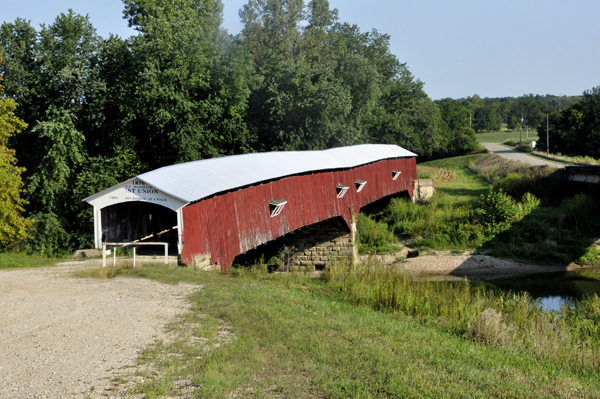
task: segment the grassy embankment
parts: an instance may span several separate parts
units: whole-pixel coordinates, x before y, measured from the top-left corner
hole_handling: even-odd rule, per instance
[[[375,224],[376,228],[364,230],[360,234],[363,251],[384,252],[395,242],[395,236],[415,239],[411,246],[419,249],[450,250],[477,249],[493,256],[505,257],[536,264],[566,265],[573,262],[583,265],[596,265],[600,263],[596,247],[591,245],[597,238],[597,232],[600,227],[600,202],[585,195],[567,196],[569,189],[551,168],[539,167],[531,168],[523,164],[507,160],[495,155],[488,154],[453,158],[424,163],[418,166],[420,177],[431,177],[432,171],[427,172],[423,167],[455,172],[455,181],[436,183],[436,195],[426,204],[416,204],[404,199],[393,199],[385,211],[371,218],[370,222],[361,225]],[[392,235],[385,235],[384,231],[391,231]],[[490,185],[495,192],[488,192]]]
[[[281,273],[268,274],[265,267],[233,271],[227,274],[194,271],[189,269],[170,269],[164,265],[147,265],[137,270],[121,270],[123,274],[147,277],[170,283],[187,282],[202,284],[203,288],[190,297],[193,310],[169,325],[171,340],[154,344],[142,353],[139,375],[144,378],[135,389],[150,398],[177,395],[192,389],[194,395],[210,398],[233,397],[326,397],[334,398],[411,397],[455,398],[460,397],[544,398],[549,397],[595,397],[600,395],[597,342],[578,339],[573,328],[556,315],[547,316],[532,307],[520,296],[506,297],[503,302],[466,283],[453,284],[413,282],[408,278],[376,265],[364,268],[333,267],[321,282]]]

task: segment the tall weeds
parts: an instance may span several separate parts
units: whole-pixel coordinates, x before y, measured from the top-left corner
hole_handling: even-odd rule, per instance
[[[557,169],[545,166],[531,166],[525,163],[507,159],[495,154],[487,154],[470,163],[469,169],[490,182],[495,191],[501,190],[516,199],[519,199],[528,192],[533,194],[538,198],[546,205],[558,205],[560,202],[570,191],[566,186],[565,180]]]
[[[440,183],[453,182],[456,178],[456,172],[450,169],[433,167],[421,165],[417,165],[417,177],[420,179],[433,179],[436,183]]]
[[[343,300],[355,305],[365,305],[380,311],[403,314],[425,324],[437,326],[449,332],[487,344],[499,345],[517,350],[528,350],[542,358],[588,372],[599,372],[598,358],[600,346],[600,298],[596,296],[579,302],[574,306],[565,306],[560,313],[543,311],[526,293],[503,292],[465,281],[457,283],[435,282],[414,278],[395,269],[371,261],[357,266],[341,264],[332,265],[324,274],[323,278]]]

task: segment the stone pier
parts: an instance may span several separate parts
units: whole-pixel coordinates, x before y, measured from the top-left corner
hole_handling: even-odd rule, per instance
[[[282,252],[284,266],[289,267],[291,271],[307,271],[322,270],[330,263],[338,261],[354,262],[357,256],[356,241],[356,223],[352,224],[352,232],[342,218],[333,218],[317,224],[300,229],[286,236],[284,248]]]

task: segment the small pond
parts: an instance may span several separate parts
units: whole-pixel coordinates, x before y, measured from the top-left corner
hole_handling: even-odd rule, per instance
[[[597,294],[600,296],[600,269],[587,269],[587,270],[568,272],[533,274],[508,278],[489,280],[488,284],[504,290],[511,290],[516,292],[525,291],[529,293],[533,299],[539,299],[543,308],[547,310],[560,310],[564,302],[571,303],[580,299]]]

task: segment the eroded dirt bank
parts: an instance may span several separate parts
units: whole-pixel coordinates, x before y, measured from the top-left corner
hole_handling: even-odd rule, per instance
[[[500,259],[485,255],[466,253],[462,255],[453,255],[448,252],[444,252],[431,255],[423,255],[412,258],[399,260],[401,255],[403,259],[407,251],[396,254],[369,256],[362,256],[361,261],[368,262],[369,258],[417,276],[422,275],[434,279],[448,280],[469,278],[473,280],[498,278],[523,274],[558,272],[581,269],[578,265],[566,266],[540,266],[526,264],[511,260]]]

